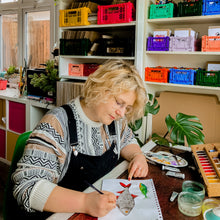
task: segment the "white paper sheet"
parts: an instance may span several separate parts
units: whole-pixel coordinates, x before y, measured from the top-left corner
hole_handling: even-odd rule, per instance
[[[133,180],[129,181],[125,179],[104,179],[103,182],[102,186],[102,190],[105,190],[113,192],[117,197],[121,194],[117,192],[124,190],[124,188],[120,185],[120,181],[121,182],[127,185],[131,182],[131,186],[129,188],[129,192],[137,196],[134,200],[135,201],[135,205],[131,212],[126,216],[122,214],[118,207],[117,207],[110,212],[105,216],[97,219],[102,220],[132,220],[136,219],[141,220],[161,220],[163,219],[162,214],[157,196],[153,181],[152,179],[144,180]],[[145,197],[140,190],[139,185],[140,183],[145,184],[147,187],[147,198],[145,198]]]

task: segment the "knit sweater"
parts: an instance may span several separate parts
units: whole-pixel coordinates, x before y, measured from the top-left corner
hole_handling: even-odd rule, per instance
[[[53,189],[63,178],[68,168],[72,151],[70,144],[70,139],[68,127],[68,119],[65,110],[60,106],[49,111],[41,120],[31,134],[30,138],[28,140],[22,157],[17,164],[18,167],[12,176],[14,183],[13,195],[17,200],[18,204],[23,206],[27,211],[32,212],[36,210],[43,211],[44,206]],[[109,141],[115,140],[118,147],[115,152],[119,155],[122,148],[130,144],[138,144],[130,128],[128,127],[125,119],[115,121],[116,134],[112,136],[109,133],[108,126],[90,120],[85,114],[80,104],[79,96],[69,103],[73,111],[76,122],[78,143],[76,147],[76,150],[81,153],[94,156],[102,155],[105,150],[109,148]]]

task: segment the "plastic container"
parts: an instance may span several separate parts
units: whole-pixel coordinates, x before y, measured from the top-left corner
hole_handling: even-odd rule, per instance
[[[188,181],[184,181],[182,185],[182,191],[185,192],[189,192],[195,194],[201,198],[201,200],[204,200],[205,194],[205,190],[204,185],[198,182],[194,181],[186,180]]]
[[[81,7],[83,8],[74,9],[60,10],[59,19],[59,25],[60,27],[75,26],[90,25],[90,22],[88,22],[88,16],[91,11],[90,9],[86,7]]]
[[[157,67],[159,68],[154,68],[146,67],[145,70],[145,81],[158,82],[162,83],[166,83],[168,82],[168,78],[169,70],[168,68],[163,68]]]
[[[170,37],[170,43],[169,50],[172,51],[195,51],[195,40],[196,42],[195,38],[190,36],[191,37]]]
[[[121,23],[125,23],[130,22],[135,20],[135,9],[133,3],[129,2],[125,3],[110,5],[103,5],[105,6],[98,5],[97,22],[97,24],[106,24]]]
[[[183,213],[184,215],[189,216],[193,216],[191,217],[198,216],[201,214],[202,206],[202,199],[200,197],[193,193],[187,192],[181,192],[178,197],[178,205],[179,211]]]
[[[205,52],[220,52],[220,36],[202,36],[202,51]]]
[[[92,73],[97,69],[98,69],[99,65],[97,64],[75,64],[69,63],[69,75],[72,76],[88,76]]]
[[[147,42],[147,50],[150,51],[169,51],[170,37],[148,37]]]
[[[174,4],[172,3],[167,3],[169,4],[165,4],[153,5],[155,4],[150,5],[150,12],[149,19],[153,19],[166,18],[172,18],[174,14]]]
[[[7,80],[0,80],[0,90],[5,90],[7,86]]]
[[[202,207],[202,211],[204,220],[220,220],[219,210],[220,206],[220,200],[215,198],[208,198],[203,201]]]
[[[202,15],[202,0],[197,1],[183,2],[179,2],[178,5],[178,15],[179,17],[188,16],[198,16]]]
[[[216,15],[220,14],[220,0],[203,0],[202,16],[203,15]]]

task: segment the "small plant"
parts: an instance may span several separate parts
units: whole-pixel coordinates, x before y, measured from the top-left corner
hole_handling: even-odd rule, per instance
[[[32,79],[31,80],[30,84],[34,86],[35,87],[39,87],[42,91],[46,92],[50,92],[55,93],[56,91],[56,82],[59,81],[58,71],[57,68],[55,68],[53,60],[48,60],[46,63],[46,73],[41,73],[39,76],[37,73],[33,73],[35,74],[28,76]]]
[[[10,65],[8,69],[7,70],[6,74],[3,76],[7,79],[8,79],[15,73],[19,73],[19,71],[17,67],[13,65]]]

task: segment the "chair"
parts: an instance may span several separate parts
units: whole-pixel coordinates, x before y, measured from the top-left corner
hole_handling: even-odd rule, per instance
[[[4,220],[8,220],[10,219],[9,217],[11,213],[12,211],[13,213],[13,208],[16,207],[16,201],[13,196],[13,191],[12,193],[13,185],[11,180],[11,176],[12,174],[15,170],[17,166],[17,163],[22,156],[24,151],[24,149],[26,142],[30,135],[32,131],[29,131],[22,133],[18,138],[16,143],[12,159],[11,166],[10,166],[8,175],[5,189],[4,193],[3,210],[3,216]],[[19,217],[18,215],[17,217]]]

